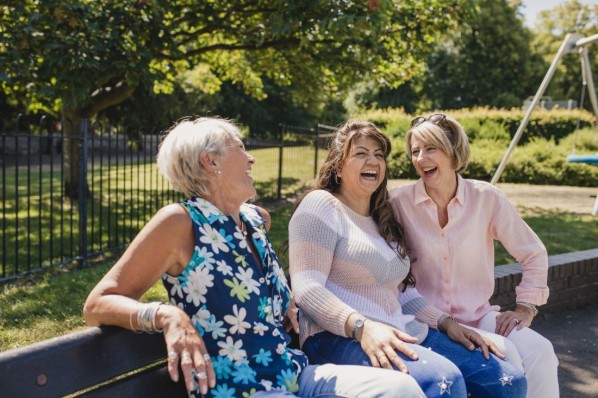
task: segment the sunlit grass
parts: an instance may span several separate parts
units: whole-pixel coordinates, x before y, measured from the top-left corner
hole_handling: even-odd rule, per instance
[[[100,265],[71,272],[61,272],[32,283],[24,283],[19,286],[6,288],[0,294],[0,351],[18,347],[85,328],[81,313],[83,303],[89,292],[109,268],[114,260]],[[563,212],[523,209],[522,214],[531,227],[536,231],[547,247],[549,254],[554,254],[595,248],[598,241],[598,230],[595,218],[590,215],[579,215]],[[272,223],[269,235],[275,249],[280,252],[281,244],[288,238],[287,228],[292,205],[287,204],[271,211]],[[144,296],[142,300],[151,301],[157,300],[166,301],[166,293],[159,280]],[[500,246],[496,254],[496,265],[505,264],[513,261]],[[284,264],[284,256],[280,253],[281,260]]]

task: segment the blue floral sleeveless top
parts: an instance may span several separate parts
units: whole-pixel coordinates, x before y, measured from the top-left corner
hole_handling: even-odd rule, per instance
[[[286,390],[292,392],[298,392],[298,375],[307,364],[307,357],[300,351],[287,347],[291,340],[281,324],[290,303],[290,291],[286,278],[266,233],[265,222],[254,205],[244,204],[241,208],[240,216],[261,260],[261,264],[257,263],[248,246],[243,233],[232,218],[225,215],[216,207],[203,198],[192,198],[181,203],[192,219],[195,238],[195,250],[190,262],[179,276],[164,274],[162,280],[172,304],[180,307],[187,313],[202,337],[211,356],[218,384],[207,393],[211,397],[247,397],[260,390]],[[197,390],[195,396],[201,396]]]

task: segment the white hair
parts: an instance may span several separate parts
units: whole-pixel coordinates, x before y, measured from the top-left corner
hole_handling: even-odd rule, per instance
[[[202,117],[194,120],[187,119],[179,122],[173,126],[167,131],[160,144],[157,156],[157,167],[163,175],[170,183],[174,189],[182,193],[188,197],[197,196],[205,197],[207,193],[209,174],[199,161],[200,154],[205,151],[211,153],[222,155],[226,146],[230,141],[242,138],[239,129],[231,122],[223,119]]]

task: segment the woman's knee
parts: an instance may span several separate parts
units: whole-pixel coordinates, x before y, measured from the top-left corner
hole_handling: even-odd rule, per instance
[[[415,361],[403,357],[410,374],[415,378],[427,396],[436,396],[444,394],[449,394],[453,397],[464,397],[467,395],[465,379],[460,369],[453,362],[441,355],[424,347],[415,345],[411,347],[417,352],[419,359]]]
[[[559,362],[554,350],[552,343],[548,339],[536,332],[530,329],[524,329],[519,332],[521,335],[517,336],[517,340],[513,339],[521,356],[526,373],[530,372],[534,372],[534,369],[556,369]]]
[[[487,368],[473,373],[466,379],[468,391],[474,396],[493,398],[525,398],[527,394],[527,381],[524,373],[512,364],[494,357],[493,358],[494,365],[489,364]]]

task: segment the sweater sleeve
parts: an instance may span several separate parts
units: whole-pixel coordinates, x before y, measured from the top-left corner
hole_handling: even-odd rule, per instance
[[[337,215],[338,210],[335,205],[334,198],[329,194],[323,191],[313,191],[305,197],[293,215],[289,224],[289,269],[293,293],[297,304],[307,316],[325,330],[340,336],[345,336],[345,323],[347,319],[355,310],[343,302],[326,287],[327,282],[333,262],[334,251],[338,241],[340,227]]]
[[[430,327],[437,330],[438,320],[445,313],[437,308],[426,300],[417,290],[415,287],[408,287],[405,292],[399,292],[399,300],[402,306],[404,313],[415,316],[415,318],[421,322],[425,323]]]
[[[498,200],[498,208],[494,211],[492,232],[505,248],[521,265],[523,270],[521,283],[516,288],[516,302],[526,302],[536,305],[541,305],[547,302],[549,291],[547,284],[548,262],[547,251],[539,238],[520,216],[514,207],[502,193],[497,188]]]

